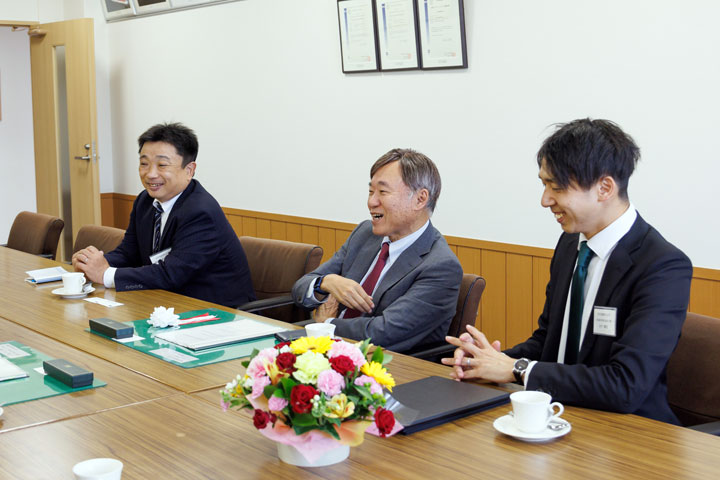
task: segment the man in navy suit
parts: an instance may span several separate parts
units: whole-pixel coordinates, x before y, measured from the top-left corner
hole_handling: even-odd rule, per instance
[[[402,353],[416,347],[443,342],[455,312],[462,270],[458,260],[443,237],[429,222],[441,190],[440,175],[434,163],[423,154],[407,149],[394,149],[379,158],[371,168],[368,200],[367,204],[371,219],[358,225],[345,243],[330,260],[297,281],[292,291],[296,304],[317,309],[314,316],[315,322],[331,322],[336,325],[336,334],[359,340],[370,338],[373,343]]]
[[[240,242],[216,200],[194,179],[198,142],[193,131],[180,123],[154,125],[139,137],[139,175],[145,189],[135,200],[124,239],[117,249],[105,254],[92,246],[74,253],[72,263],[76,270],[84,272],[88,279],[119,291],[147,289],[163,289],[234,308],[255,299],[248,264]]]
[[[448,337],[448,341],[457,347],[453,358],[443,359],[443,363],[454,366],[452,376],[457,379],[482,379],[498,382],[518,381],[529,390],[543,390],[560,402],[585,407],[639,415],[671,423],[679,423],[667,402],[666,365],[678,341],[688,304],[692,267],[690,260],[642,219],[628,199],[627,185],[639,156],[639,150],[632,139],[613,123],[605,120],[580,119],[563,125],[545,141],[538,153],[539,177],[545,187],[540,204],[550,209],[563,230],[552,259],[544,309],[538,321],[538,328],[528,340],[501,353],[499,342],[489,343],[483,334],[472,327],[458,338]]]

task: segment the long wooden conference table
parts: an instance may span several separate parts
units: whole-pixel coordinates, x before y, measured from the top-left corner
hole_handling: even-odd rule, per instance
[[[493,420],[510,412],[509,404],[414,434],[383,439],[367,435],[364,444],[352,449],[349,459],[337,465],[312,469],[295,467],[278,461],[275,444],[254,430],[249,412],[221,411],[219,389],[242,370],[241,359],[185,369],[85,331],[89,318],[106,317],[125,322],[148,317],[155,306],[175,307],[176,312],[209,308],[215,305],[163,291],[117,292],[100,287],[91,295],[123,303],[114,309],[78,300],[61,299],[50,292],[59,284],[34,286],[24,282],[27,270],[55,266],[56,262],[0,247],[0,342],[14,340],[56,358],[64,358],[94,372],[108,386],[5,406],[0,421],[0,479],[70,479],[73,464],[91,457],[114,457],[124,462],[123,479],[336,478],[477,478],[498,479],[599,478],[717,478],[720,467],[720,438],[644,418],[567,406],[563,417],[573,424],[571,433],[547,443],[526,443],[494,431]],[[448,376],[449,368],[396,354],[389,368],[399,384],[432,375]]]

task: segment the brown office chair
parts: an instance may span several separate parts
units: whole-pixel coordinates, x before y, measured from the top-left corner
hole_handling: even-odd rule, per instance
[[[291,323],[302,321],[308,317],[308,313],[303,309],[295,306],[292,298],[291,291],[296,280],[319,266],[324,250],[318,246],[301,243],[269,239],[241,236],[240,241],[247,257],[254,289],[258,300],[239,306],[238,309]]]
[[[64,226],[64,221],[60,218],[49,215],[38,213],[22,211],[16,217],[11,227],[6,247],[45,257],[46,258],[55,259],[60,236]]]
[[[463,274],[458,296],[456,313],[452,320],[448,331],[448,335],[456,337],[465,332],[467,324],[474,325],[476,318],[482,294],[486,284],[485,279],[480,276],[473,274]],[[430,346],[425,345],[406,353],[415,357],[439,363],[441,358],[452,356],[455,347],[445,342],[441,342],[437,344]]]
[[[107,226],[85,225],[78,230],[73,249],[73,253],[78,251],[91,245],[104,252],[107,253],[115,249],[122,241],[125,234],[125,230]]]
[[[715,377],[715,370],[720,362],[720,319],[688,312],[682,330],[679,342],[669,361],[667,371],[668,399],[671,407],[683,425],[709,433],[720,435],[720,384]]]

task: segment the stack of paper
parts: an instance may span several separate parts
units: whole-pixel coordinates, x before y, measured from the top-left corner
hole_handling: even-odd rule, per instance
[[[7,359],[0,356],[0,381],[4,381],[14,379],[28,377],[28,374],[22,369]]]
[[[200,350],[239,342],[272,335],[277,332],[285,330],[285,328],[249,319],[197,327],[180,329],[157,333],[154,337],[194,350]]]
[[[57,267],[53,267],[29,271],[25,273],[30,276],[26,280],[31,283],[35,283],[38,284],[48,282],[57,281],[61,280],[61,277],[63,274],[70,273],[62,267],[58,266]]]

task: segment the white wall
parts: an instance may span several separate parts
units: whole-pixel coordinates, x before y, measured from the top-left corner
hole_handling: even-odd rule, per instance
[[[560,232],[550,213],[539,207],[540,185],[534,155],[551,124],[587,116],[613,119],[636,138],[644,156],[630,184],[631,198],[645,218],[689,255],[697,267],[720,268],[720,257],[711,250],[720,234],[716,178],[720,172],[717,160],[720,69],[716,51],[720,41],[720,4],[712,0],[666,0],[608,1],[570,0],[465,1],[469,70],[342,75],[335,1],[246,0],[226,4],[96,26],[96,42],[102,190],[134,194],[141,189],[136,170],[136,137],[149,126],[160,121],[183,121],[197,131],[201,144],[197,176],[224,206],[351,222],[366,218],[365,198],[369,167],[378,156],[395,146],[415,148],[429,155],[439,166],[445,186],[433,221],[444,234],[552,248]],[[103,20],[91,0],[86,0],[84,14]]]
[[[0,184],[0,243],[5,243],[14,218],[21,210],[36,211],[33,132],[32,119],[32,99],[30,77],[29,43],[25,32],[12,32],[10,27],[0,27],[0,107],[2,111],[0,122]]]
[[[137,179],[135,138],[147,127],[159,121],[182,120],[197,131],[201,144],[197,175],[224,206],[352,222],[367,218],[365,202],[369,166],[390,147],[413,147],[429,155],[439,166],[445,186],[433,221],[444,234],[552,248],[560,232],[550,213],[539,206],[540,187],[534,156],[550,124],[587,116],[613,119],[634,136],[644,155],[630,185],[631,198],[645,218],[690,255],[695,265],[720,269],[720,258],[711,251],[719,236],[717,178],[718,125],[720,70],[715,47],[720,44],[720,4],[711,0],[670,1],[562,0],[497,2],[466,0],[469,70],[343,75],[341,69],[335,2],[325,1],[252,0],[108,24],[116,192],[137,193],[141,187]]]

